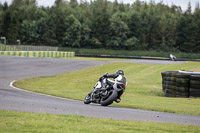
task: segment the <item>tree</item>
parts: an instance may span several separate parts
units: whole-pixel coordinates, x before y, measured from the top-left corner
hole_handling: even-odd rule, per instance
[[[129,13],[127,19],[128,19],[127,24],[130,30],[129,34],[128,35],[129,39],[130,37],[134,37],[139,38],[141,34],[141,30],[142,26],[141,24],[142,22],[140,16],[140,14],[138,12],[132,11],[130,12]]]
[[[71,15],[67,17],[65,23],[66,30],[65,35],[63,41],[64,39],[64,46],[78,47],[82,46],[80,45],[81,35],[81,25],[79,21],[72,15]]]
[[[160,44],[162,49],[165,50],[167,47],[167,19],[165,14],[164,13],[161,17],[160,24],[160,32],[161,40]]]
[[[196,28],[194,23],[192,21],[191,15],[184,14],[186,15],[184,16],[182,16],[179,20],[177,26],[178,31],[177,34],[177,44],[180,51],[187,52],[193,52],[192,48],[193,50],[195,45],[194,39],[195,29]]]
[[[176,47],[176,43],[177,35],[176,37],[177,29],[177,16],[174,14],[169,14],[168,19],[167,32],[168,30],[167,39],[167,44],[169,48],[169,50],[172,50],[174,47],[174,50],[178,49]]]
[[[55,6],[52,8],[50,12],[51,12],[50,16],[53,18],[50,18],[54,20],[50,20],[54,22],[51,24],[55,25],[52,27],[55,27],[53,32],[54,32],[58,43],[55,45],[60,46],[64,45],[63,39],[65,36],[65,31],[66,29],[65,24],[65,20],[66,16],[70,15],[65,11],[69,9],[70,11],[69,5],[68,7],[68,3],[67,3],[63,0],[56,0],[55,2]]]
[[[5,36],[7,39],[8,30],[10,23],[11,19],[10,21],[10,11],[9,11],[7,2],[5,2],[3,8],[3,17],[2,21],[3,19],[2,32],[2,36]]]
[[[113,15],[110,20],[109,32],[111,37],[108,42],[108,44],[107,42],[108,47],[116,47],[121,48],[125,40],[127,39],[127,35],[129,30],[127,24],[121,20],[120,16],[122,15],[117,13]]]
[[[192,14],[192,9],[190,1],[188,4],[188,7],[185,13],[185,14],[190,15]]]
[[[70,0],[70,5],[72,8],[76,8],[78,5],[78,4],[77,0]]]
[[[93,13],[92,15],[90,29],[92,29],[91,34],[92,39],[97,41],[94,41],[99,43],[91,44],[95,46],[93,47],[99,47],[97,46],[101,45],[101,47],[105,47],[107,42],[109,38],[109,34],[108,30],[109,28],[110,22],[109,20],[110,16],[108,12],[108,2],[105,0],[98,0],[91,3],[91,12]]]
[[[200,6],[198,2],[196,5],[196,6],[193,16],[193,24],[195,25],[194,34],[193,34],[195,46],[193,48],[194,53],[195,52],[199,52],[200,50],[200,18],[199,20],[200,16]]]
[[[122,45],[128,50],[138,50],[139,48],[139,40],[135,37],[134,36],[126,40],[124,44]]]
[[[138,12],[142,11],[141,10],[142,4],[140,0],[136,0],[133,5],[133,9]]]
[[[16,11],[15,11],[11,13],[11,19],[10,24],[8,30],[7,39],[9,43],[14,43],[14,45],[19,38],[20,26],[19,18],[20,19],[19,13]]]
[[[19,8],[20,7],[24,4],[24,0],[13,0],[12,5],[11,3],[11,8],[14,10]]]
[[[112,14],[113,14],[119,11],[119,4],[117,0],[115,0],[113,4],[112,5],[112,12],[111,10]]]
[[[21,41],[26,44],[38,44],[40,42],[39,35],[37,31],[38,31],[37,23],[36,21],[24,20],[21,26],[21,33],[22,31],[21,36]]]
[[[199,18],[196,20],[191,12],[191,6],[189,2],[188,7],[187,11],[180,17],[180,18],[177,25],[177,31],[178,29],[177,35],[178,39],[177,37],[177,45],[178,45],[180,50],[184,52],[191,52],[196,51],[195,47],[197,42],[195,41],[197,37],[198,38],[199,38],[198,31],[197,32],[198,27],[196,23],[197,20],[197,23]]]
[[[37,45],[56,45],[54,44],[58,41],[55,40],[56,37],[54,32],[52,36],[54,36],[48,39],[51,39],[52,40],[52,44],[51,41],[48,41],[48,43],[44,40],[48,40],[47,36],[46,38],[45,35],[47,35],[50,30],[50,33],[54,31],[51,30],[54,29],[54,25],[53,27],[50,27],[51,24],[49,24],[51,21],[51,17],[49,17],[49,15],[47,11],[43,8],[39,9],[37,9],[35,13],[36,21],[37,30],[37,34],[39,35],[37,43]],[[50,21],[50,22],[48,21],[49,19]]]
[[[141,28],[142,26],[141,31],[140,35],[141,34],[139,38],[140,43],[141,45],[140,44],[140,49],[145,50],[147,49],[149,45],[149,41],[148,41],[149,39],[148,34],[150,33],[149,30],[150,32],[149,18],[148,13],[147,11],[148,7],[146,3],[143,3],[145,4],[141,7],[143,7],[140,15],[141,19]]]
[[[91,30],[87,24],[86,23],[82,23],[81,25],[80,32],[81,37],[80,40],[80,46],[83,47],[87,47],[91,40],[90,39],[90,34]]]
[[[55,33],[56,29],[55,21],[56,17],[55,14],[53,14],[51,9],[47,9],[49,10],[45,10],[46,14],[47,15],[42,16],[45,18],[41,18],[39,22],[38,21],[38,25],[42,28],[40,28],[41,34],[41,42],[43,42],[43,44],[53,46],[57,46],[58,44],[58,40],[56,35],[56,31]]]
[[[0,2],[0,35],[4,34],[3,33],[3,29],[4,19],[4,14],[3,7]]]
[[[81,39],[80,43],[81,47],[89,47],[93,46],[90,44],[97,44],[94,42],[92,42],[92,40],[90,36],[90,34],[92,30],[90,29],[91,25],[91,21],[90,20],[92,17],[92,12],[90,10],[90,6],[88,2],[86,0],[85,2],[81,1],[79,10],[77,10],[76,15],[78,17],[76,17],[79,21],[81,24],[80,35],[81,33]]]
[[[24,0],[23,4],[22,4],[17,7],[16,7],[20,14],[21,23],[23,20],[33,20],[33,21],[39,18],[36,17],[36,13],[38,9],[39,10],[37,7],[37,4],[35,0]]]

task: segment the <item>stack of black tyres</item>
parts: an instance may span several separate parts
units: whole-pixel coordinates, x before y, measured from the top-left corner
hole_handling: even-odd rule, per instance
[[[193,97],[200,97],[200,75],[191,75],[190,80],[190,96]]]
[[[185,98],[190,97],[200,97],[200,75],[192,75],[189,73],[183,73],[176,71],[166,71],[161,73],[162,77],[162,89],[166,97],[181,97]]]
[[[189,97],[190,80],[190,74],[180,73],[178,72],[176,76],[176,97],[185,97],[185,98]]]
[[[166,97],[176,97],[176,75],[177,71],[165,71],[167,72],[163,72],[161,73],[162,77],[162,84],[163,92],[164,92]]]

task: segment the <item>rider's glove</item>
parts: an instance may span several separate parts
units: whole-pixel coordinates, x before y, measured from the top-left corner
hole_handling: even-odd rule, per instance
[[[103,76],[99,78],[99,81],[101,81],[105,78]]]
[[[103,79],[108,77],[108,73],[106,73],[101,77],[100,76],[99,81],[102,81]]]
[[[108,73],[106,73],[102,76],[106,78],[108,77]]]

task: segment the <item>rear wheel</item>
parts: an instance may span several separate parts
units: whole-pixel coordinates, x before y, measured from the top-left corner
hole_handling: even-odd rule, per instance
[[[102,98],[100,102],[102,106],[107,106],[113,103],[113,101],[117,99],[118,93],[117,91],[113,90],[112,90],[108,92],[108,96],[104,98]]]

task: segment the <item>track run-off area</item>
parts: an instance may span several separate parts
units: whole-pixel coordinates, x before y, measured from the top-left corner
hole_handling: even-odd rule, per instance
[[[93,61],[73,59],[74,58],[68,59],[42,58],[30,58],[26,57],[6,56],[0,56],[0,110],[19,111],[26,112],[43,113],[56,114],[77,115],[89,117],[99,118],[103,118],[136,121],[145,121],[167,123],[175,123],[189,125],[200,125],[200,116],[183,115],[179,114],[167,113],[162,112],[150,111],[135,109],[124,108],[111,106],[105,107],[95,104],[86,105],[81,101],[74,100],[63,98],[42,94],[31,92],[17,88],[13,87],[12,84],[15,81],[20,79],[36,77],[41,76],[49,76],[57,74],[61,74],[74,71],[80,70],[86,68],[102,65],[120,61]],[[171,61],[145,60],[122,60],[128,62],[138,63],[153,64],[161,64],[184,63],[179,61],[175,62]]]

